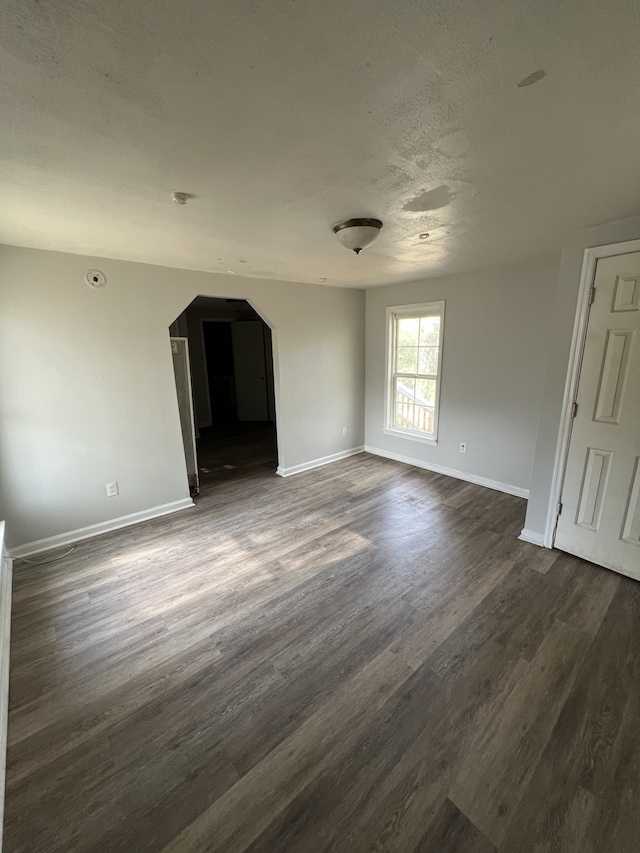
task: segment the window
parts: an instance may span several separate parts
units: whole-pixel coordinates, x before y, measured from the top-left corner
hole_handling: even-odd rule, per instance
[[[419,305],[399,306],[387,308],[388,324],[388,357],[387,416],[386,431],[435,444],[437,439],[443,327],[444,323],[444,301]]]

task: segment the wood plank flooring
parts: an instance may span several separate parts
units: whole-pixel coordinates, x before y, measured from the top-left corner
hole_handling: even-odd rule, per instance
[[[397,851],[401,853],[625,853],[640,850],[640,584],[573,558],[518,541],[526,503],[516,498],[365,454],[285,480],[273,476],[271,439],[263,436],[262,452],[247,437],[245,463],[208,468],[196,508],[79,544],[71,556],[47,566],[15,566],[5,853],[296,853]]]

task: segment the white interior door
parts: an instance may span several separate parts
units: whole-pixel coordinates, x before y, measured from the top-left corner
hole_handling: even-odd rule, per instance
[[[190,487],[197,490],[199,486],[199,474],[198,470],[193,402],[188,344],[187,338],[179,337],[170,337],[171,347],[182,435],[188,479]]]
[[[556,531],[555,546],[583,558],[640,580],[640,340],[640,252],[600,259],[597,264],[583,357],[561,501],[562,507]]]

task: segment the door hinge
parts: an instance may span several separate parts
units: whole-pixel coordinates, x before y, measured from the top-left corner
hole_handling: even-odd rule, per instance
[[[590,305],[594,303],[595,295],[596,290],[594,286],[590,289],[589,302]]]
[[[556,506],[556,513],[558,516],[562,514],[562,510],[563,506],[561,502],[558,502]]]
[[[574,418],[576,417],[578,409],[578,405],[576,401],[574,401],[572,405],[571,412],[571,417]]]

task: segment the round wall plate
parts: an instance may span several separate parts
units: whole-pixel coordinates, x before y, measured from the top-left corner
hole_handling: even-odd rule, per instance
[[[106,282],[106,278],[103,273],[97,270],[88,270],[85,276],[85,280],[88,285],[92,288],[99,288],[105,286]]]

